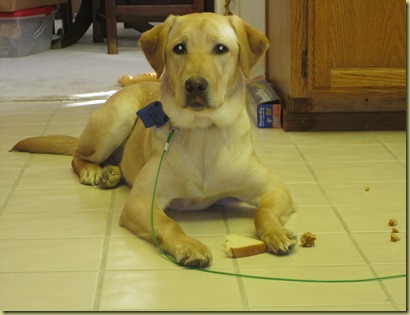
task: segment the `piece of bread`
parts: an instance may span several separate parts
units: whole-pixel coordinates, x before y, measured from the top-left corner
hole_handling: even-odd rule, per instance
[[[225,245],[225,251],[228,257],[237,258],[255,255],[260,254],[266,252],[266,247],[265,243],[259,240],[249,237],[235,234],[231,234],[226,236]]]

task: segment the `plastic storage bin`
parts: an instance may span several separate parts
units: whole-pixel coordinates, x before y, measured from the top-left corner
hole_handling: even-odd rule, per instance
[[[28,9],[11,12],[0,12],[0,57],[21,57],[41,52],[50,49],[53,30],[54,16],[56,10],[56,6],[47,6],[38,8]]]

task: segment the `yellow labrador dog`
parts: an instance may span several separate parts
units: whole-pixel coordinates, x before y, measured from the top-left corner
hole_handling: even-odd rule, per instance
[[[24,151],[74,155],[72,165],[82,184],[115,187],[122,178],[132,187],[119,223],[143,239],[153,240],[150,222],[150,214],[154,183],[162,152],[171,128],[177,129],[163,162],[154,205],[154,219],[155,233],[160,246],[184,266],[207,266],[212,262],[212,256],[208,247],[184,233],[180,226],[163,212],[167,207],[183,210],[196,210],[205,209],[224,197],[234,197],[257,207],[254,220],[257,233],[266,244],[269,251],[278,254],[288,254],[296,243],[296,235],[282,225],[295,207],[286,186],[262,165],[255,154],[251,142],[250,125],[245,106],[245,80],[251,69],[268,48],[268,42],[265,36],[236,16],[229,17],[208,13],[181,16],[171,16],[163,23],[146,32],[141,36],[140,45],[150,64],[161,78],[160,82],[142,82],[125,87],[109,98],[105,104],[91,116],[79,139],[61,136],[49,136],[26,139],[17,144],[13,149]],[[169,120],[165,125],[147,129],[135,113],[146,105],[159,100],[162,104],[162,108]]]

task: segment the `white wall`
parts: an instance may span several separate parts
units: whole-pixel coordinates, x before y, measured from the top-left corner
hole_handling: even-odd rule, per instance
[[[239,16],[253,26],[262,32],[266,34],[265,25],[265,14],[266,10],[265,5],[265,0],[232,0],[230,5],[230,9],[232,13]],[[253,69],[251,73],[251,77],[262,74],[265,74],[265,62],[264,57]],[[224,14],[225,10],[224,8],[225,0],[215,0],[215,9],[216,13],[220,14]]]

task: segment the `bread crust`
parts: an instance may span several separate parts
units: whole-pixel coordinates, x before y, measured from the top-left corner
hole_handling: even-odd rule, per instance
[[[241,235],[234,234],[226,236],[225,249],[226,253],[228,257],[234,258],[238,258],[250,256],[260,254],[266,252],[267,249],[265,243],[259,240],[249,237]]]

